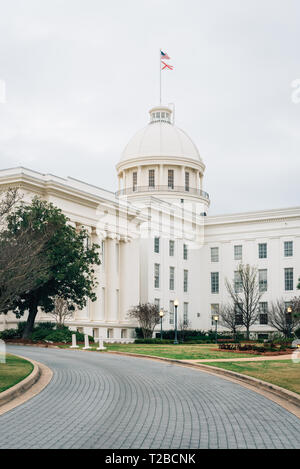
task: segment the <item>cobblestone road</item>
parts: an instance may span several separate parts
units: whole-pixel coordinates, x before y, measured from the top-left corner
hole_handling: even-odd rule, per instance
[[[22,405],[0,416],[0,448],[103,448],[107,449],[134,448],[175,448],[300,448],[300,420],[295,416],[268,399],[239,385],[199,371],[170,364],[132,357],[64,350],[9,346],[8,353],[16,353],[37,360],[51,367],[54,373],[52,381],[41,393]]]

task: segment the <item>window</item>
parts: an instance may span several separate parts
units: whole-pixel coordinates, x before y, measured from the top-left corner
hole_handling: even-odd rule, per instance
[[[169,324],[174,324],[174,301],[170,301],[169,306]]]
[[[234,260],[242,260],[242,245],[235,245],[234,248]]]
[[[155,237],[154,240],[154,251],[155,253],[159,253],[160,249],[160,239],[159,237]]]
[[[184,270],[184,292],[187,292],[188,290],[188,270]]]
[[[186,302],[184,302],[183,320],[183,324],[187,326],[188,324],[188,303]]]
[[[160,284],[160,264],[155,264],[154,267],[154,286],[155,288],[159,288]]]
[[[219,272],[211,272],[211,293],[219,293]]]
[[[168,170],[168,188],[173,189],[174,189],[174,170]]]
[[[259,290],[260,292],[264,292],[267,291],[267,269],[262,269],[258,271],[259,283]]]
[[[214,326],[215,326],[215,320],[213,318],[214,315],[219,314],[219,304],[211,304],[211,325]]]
[[[136,191],[137,187],[137,172],[133,172],[132,176],[133,180],[133,191]]]
[[[155,298],[154,300],[154,304],[156,305],[159,310],[160,310],[160,299],[159,298]]]
[[[236,303],[238,304],[235,304],[235,310],[234,308],[235,314],[235,324],[236,326],[243,325],[243,321],[242,306],[244,304],[240,303]]]
[[[266,302],[260,302],[259,305],[259,323],[262,325],[267,325],[268,323],[268,303]]]
[[[174,256],[175,244],[174,240],[169,240],[169,256],[173,256],[172,257]]]
[[[189,179],[190,174],[189,172],[185,172],[185,191],[189,191],[189,181],[190,177]]]
[[[186,260],[188,259],[188,246],[185,244],[183,244],[183,259]]]
[[[156,170],[153,169],[149,170],[149,187],[155,187],[155,171]]]
[[[285,257],[289,257],[293,256],[293,241],[285,241],[284,244],[284,255]]]
[[[285,268],[284,271],[285,286],[285,290],[288,291],[293,290],[293,268]]]
[[[259,243],[258,246],[258,254],[259,258],[267,258],[267,243]]]
[[[239,271],[235,271],[234,274],[234,287],[235,293],[239,293],[242,292],[242,282],[241,275]]]
[[[172,290],[174,290],[174,285],[175,271],[175,267],[170,267],[169,285],[169,289]]]
[[[219,262],[219,248],[217,247],[212,247],[211,250],[211,262]]]

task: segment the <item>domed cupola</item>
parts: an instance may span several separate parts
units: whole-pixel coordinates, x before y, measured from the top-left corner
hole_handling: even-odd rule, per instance
[[[147,126],[137,132],[125,147],[121,158],[117,166],[119,185],[118,195],[136,197],[147,194],[156,195],[163,199],[176,198],[181,200],[185,198],[199,198],[209,205],[209,195],[202,190],[203,178],[205,167],[196,146],[187,134],[175,125],[172,108],[160,105],[149,109],[150,120]]]

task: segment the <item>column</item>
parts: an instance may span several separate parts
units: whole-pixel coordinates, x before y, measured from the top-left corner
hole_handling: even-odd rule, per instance
[[[117,265],[116,252],[116,238],[114,234],[109,234],[105,241],[105,252],[106,256],[105,263],[106,287],[105,294],[105,320],[109,322],[116,322],[118,318],[117,317],[117,306],[116,302],[117,294],[116,292],[118,287],[116,265]]]
[[[138,188],[142,186],[143,185],[142,182],[142,167],[140,166],[138,166],[137,175],[137,184]]]
[[[91,304],[91,308],[92,312],[91,315],[91,319],[95,321],[104,321],[105,319],[103,304],[105,300],[103,297],[103,277],[101,274],[103,271],[103,265],[95,265],[95,272],[96,280],[98,284],[96,288],[96,292],[97,300]],[[107,234],[103,231],[97,230],[93,230],[93,242],[99,245],[101,250],[102,241],[104,241]],[[100,254],[100,260],[104,257]]]
[[[121,239],[120,246],[120,268],[119,272],[120,284],[120,309],[119,320],[123,322],[128,320],[127,314],[128,310],[139,303],[139,252],[139,240],[135,239],[131,240],[125,237]]]
[[[200,190],[203,190],[203,174],[200,174]]]
[[[161,187],[162,186],[167,184],[164,184],[164,168],[163,164],[160,164],[159,167],[159,176],[158,183]]]
[[[197,177],[196,185],[197,191],[200,191],[201,187],[200,186],[200,171],[196,171],[196,179]]]
[[[181,168],[181,182],[180,187],[181,185],[184,189],[185,187],[185,168],[183,165]]]

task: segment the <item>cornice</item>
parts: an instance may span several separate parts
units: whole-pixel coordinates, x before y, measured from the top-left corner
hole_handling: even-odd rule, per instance
[[[150,156],[134,157],[130,159],[126,159],[125,161],[121,161],[117,163],[116,168],[118,173],[136,166],[162,165],[166,165],[171,164],[178,166],[184,166],[188,165],[188,167],[193,168],[197,170],[204,172],[206,167],[204,163],[200,161],[199,162],[192,158],[184,157],[167,156],[161,155],[163,156]]]
[[[249,212],[233,214],[226,215],[208,216],[206,217],[205,224],[208,226],[221,225],[240,224],[259,223],[285,222],[293,220],[300,220],[300,206],[290,207],[281,209],[267,210],[253,212]]]

